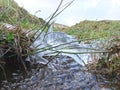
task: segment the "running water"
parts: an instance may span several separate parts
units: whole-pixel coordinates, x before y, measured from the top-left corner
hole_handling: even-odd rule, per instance
[[[50,56],[58,54],[59,55],[64,55],[68,56],[72,58],[79,64],[83,66],[86,64],[88,64],[92,59],[91,55],[92,56],[93,54],[91,53],[98,51],[94,49],[96,47],[94,45],[94,48],[89,44],[84,44],[83,42],[79,43],[75,36],[67,35],[66,33],[60,32],[54,32],[52,26],[53,26],[52,24],[49,28],[47,33],[42,32],[43,33],[34,41],[33,46],[33,47],[37,47],[35,48],[39,49],[39,53],[35,55],[41,57],[45,55],[46,56]],[[45,50],[47,47],[47,50],[42,51],[44,47]],[[42,31],[40,31],[36,34],[39,35],[37,34],[41,32]]]
[[[73,36],[71,36],[61,32],[53,32],[52,30],[52,26],[51,26],[48,31],[49,32],[45,33],[40,31],[38,31],[36,35],[38,35],[40,32],[41,34],[33,43],[31,47],[33,48],[40,49],[38,50],[40,51],[33,55],[31,55],[25,60],[33,60],[37,61],[33,63],[37,69],[32,69],[30,73],[29,77],[25,77],[20,73],[13,73],[12,76],[13,78],[11,82],[2,82],[2,86],[1,90],[102,90],[99,86],[98,82],[96,82],[96,80],[95,76],[90,73],[85,66],[85,64],[89,63],[92,60],[91,53],[85,53],[88,52],[92,52],[96,51],[92,48],[95,47],[97,47],[95,46],[100,44],[99,43],[95,45],[86,44],[82,43],[79,43],[75,37]],[[38,68],[42,65],[46,65],[46,64],[48,65],[42,68]]]

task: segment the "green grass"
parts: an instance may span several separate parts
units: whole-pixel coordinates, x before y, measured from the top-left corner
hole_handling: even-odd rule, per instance
[[[0,23],[8,23],[13,25],[17,25],[21,27],[22,28],[26,29],[30,29],[32,28],[37,29],[41,27],[45,22],[44,20],[40,18],[40,19],[35,16],[30,14],[24,9],[20,7],[18,7],[17,3],[14,2],[14,0],[0,0]]]
[[[69,28],[62,30],[62,31],[67,33],[71,35],[74,35],[78,37],[78,39],[92,38],[96,38],[100,39],[98,38],[108,39],[114,37],[119,37],[120,35],[120,21],[118,20],[119,21],[115,20],[117,21],[110,20],[96,21],[89,21],[85,20],[85,21],[79,23]]]

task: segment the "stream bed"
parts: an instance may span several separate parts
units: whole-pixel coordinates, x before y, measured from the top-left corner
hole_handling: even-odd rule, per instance
[[[104,52],[105,49],[103,44],[107,44],[105,45],[109,46],[107,42],[105,43],[105,41],[99,41],[95,43],[94,42],[90,44],[86,44],[83,42],[78,42],[76,38],[73,36],[68,35],[64,33],[58,32],[53,32],[50,27],[45,37],[45,33],[41,34],[33,43],[34,44],[30,46],[33,48],[39,49],[40,51],[34,54],[27,57],[26,62],[29,62],[30,64],[30,69],[27,73],[27,74],[18,70],[14,71],[14,67],[12,68],[11,66],[11,70],[13,70],[9,77],[8,81],[5,80],[1,81],[1,86],[0,90],[117,90],[113,87],[107,87],[102,84],[109,84],[109,81],[108,81],[103,77],[102,76],[98,77],[87,69],[86,65],[94,59],[96,59],[100,58],[101,53],[99,52]],[[104,81],[104,82],[102,81],[103,79]],[[38,34],[40,33],[39,31]]]
[[[72,58],[65,56],[59,56],[61,57],[56,57],[56,59],[53,59],[48,65],[41,69],[33,69],[30,73],[30,74],[29,78],[25,77],[23,76],[25,75],[19,75],[19,73],[14,73],[12,74],[14,82],[8,82],[10,83],[4,82],[1,84],[3,85],[1,89],[2,90],[99,90],[99,88],[98,83],[97,83],[95,78],[92,74],[87,71],[84,71],[84,67],[81,66],[75,62]]]
[[[98,82],[95,75],[94,75],[89,71],[86,70],[86,68],[75,62],[71,57],[65,56],[58,56],[55,58],[53,57],[44,57],[48,59],[49,58],[50,61],[48,65],[41,68],[41,65],[36,63],[34,69],[30,69],[32,70],[28,72],[30,74],[26,75],[22,72],[18,71],[12,73],[9,82],[5,81],[4,80],[1,84],[2,86],[0,90],[115,90],[117,89],[112,89],[102,86],[102,84],[106,84],[110,83],[106,80],[101,77],[99,79],[102,81],[102,79],[105,81],[103,82]],[[36,67],[38,68],[35,68]]]

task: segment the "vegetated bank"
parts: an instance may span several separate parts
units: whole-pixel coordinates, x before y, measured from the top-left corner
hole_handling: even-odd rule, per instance
[[[106,50],[110,50],[110,52],[106,54],[108,55],[106,56],[103,55],[101,59],[97,61],[99,62],[98,63],[94,63],[90,65],[88,65],[88,67],[91,71],[92,72],[97,75],[102,75],[106,78],[112,82],[111,84],[110,82],[110,87],[113,86],[117,88],[118,89],[120,89],[120,81],[119,83],[120,77],[120,71],[119,73],[120,65],[120,20],[107,20],[95,21],[85,20],[81,22],[76,24],[71,27],[61,30],[62,31],[68,33],[68,34],[77,36],[77,38],[81,40],[82,39],[86,41],[86,40],[90,40],[90,41],[94,39],[99,40],[106,40],[111,42],[111,46],[106,48]],[[107,83],[106,85],[108,85]]]
[[[26,29],[30,29],[35,28],[35,29],[40,28],[40,25],[41,27],[44,22],[45,24],[45,21],[41,18],[37,18],[36,16],[29,14],[26,10],[21,7],[18,6],[16,2],[13,1],[15,0],[0,0],[0,23],[8,23],[12,25],[17,25],[21,27],[22,28]]]
[[[10,69],[12,70],[15,69],[22,69],[27,70],[26,64],[25,63],[25,59],[30,52],[32,51],[30,47],[31,44],[33,39],[32,35],[30,35],[30,37],[25,36],[28,34],[29,34],[30,30],[38,30],[42,28],[43,24],[45,24],[45,21],[41,18],[37,18],[36,16],[29,14],[26,10],[21,7],[18,6],[17,3],[14,2],[14,0],[0,0],[0,79],[6,79]],[[9,25],[13,25],[15,27],[13,27]]]
[[[108,39],[118,37],[120,36],[120,20],[105,20],[97,21],[83,20],[85,21],[81,21],[81,22],[74,25],[66,29],[60,30],[67,33],[71,35],[74,35],[78,37],[78,39],[85,39],[89,38],[98,39],[102,38],[103,39]]]

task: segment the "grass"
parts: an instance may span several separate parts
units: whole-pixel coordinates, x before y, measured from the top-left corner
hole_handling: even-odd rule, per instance
[[[103,84],[103,86],[108,87],[108,88],[113,87],[118,90],[120,87],[120,80],[119,82],[120,78],[120,70],[119,72],[120,66],[120,39],[116,39],[112,40],[109,44],[109,42],[107,42],[107,45],[110,45],[106,47],[106,50],[110,51],[106,53],[102,53],[101,57],[98,59],[93,60],[93,63],[91,63],[87,65],[88,69],[92,73],[95,75],[96,75],[98,81],[102,82]],[[104,83],[105,81],[109,81],[109,83]],[[99,77],[103,77],[104,78],[99,78]]]
[[[103,39],[108,39],[114,37],[119,37],[120,35],[120,23],[119,19],[117,22],[117,20],[113,21],[115,20],[110,20],[96,21],[90,21],[84,20],[86,21],[83,21],[69,28],[61,30],[64,32],[68,33],[68,34],[77,36],[78,39],[94,38],[98,38],[98,39],[102,38]]]
[[[17,3],[14,2],[14,0],[0,0],[0,21],[1,21],[0,23],[8,23],[12,25],[16,25],[22,27],[20,28],[29,29],[33,29],[31,28],[37,29],[41,27],[43,23],[44,25],[45,21],[41,18],[38,19],[36,16],[30,14],[24,9],[20,7],[18,7]]]
[[[6,73],[5,67],[9,67],[8,69],[12,67],[13,68],[19,69],[23,69],[23,70],[27,71],[27,68],[25,64],[25,58],[27,57],[27,53],[30,53],[32,51],[30,47],[31,44],[33,40],[29,37],[26,37],[26,34],[30,34],[26,32],[29,30],[36,30],[41,28],[45,22],[44,20],[28,13],[26,10],[20,7],[18,7],[17,3],[14,2],[14,0],[0,0],[0,79],[6,78],[7,77],[5,73]],[[5,24],[10,24],[14,26],[16,27],[11,30],[10,29],[5,27]]]

